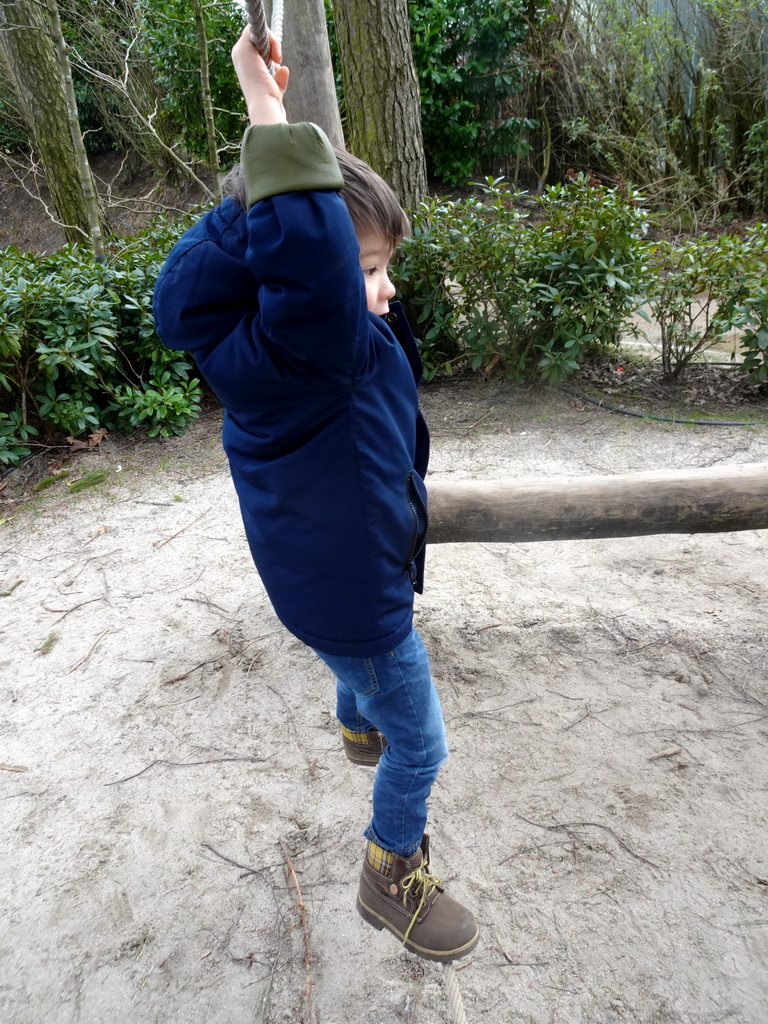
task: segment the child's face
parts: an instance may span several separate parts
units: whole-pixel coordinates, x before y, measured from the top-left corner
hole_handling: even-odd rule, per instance
[[[394,252],[386,237],[372,230],[358,235],[360,247],[360,265],[364,276],[368,310],[376,315],[385,315],[389,310],[388,302],[395,294],[395,289],[388,276],[389,262]]]

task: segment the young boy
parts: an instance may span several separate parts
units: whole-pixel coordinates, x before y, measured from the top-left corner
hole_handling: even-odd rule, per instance
[[[316,125],[287,125],[282,100],[289,73],[279,65],[272,79],[245,31],[231,53],[252,123],[242,142],[241,202],[232,196],[208,214],[177,243],[158,279],[154,307],[157,329],[168,346],[193,351],[199,367],[225,407],[223,438],[253,558],[276,612],[288,629],[316,652],[337,676],[337,715],[347,756],[356,763],[376,765],[372,815],[357,904],[360,915],[377,929],[387,928],[416,954],[446,963],[471,951],[479,938],[474,916],[444,892],[429,866],[426,797],[448,752],[443,721],[424,646],[412,626],[413,592],[421,592],[427,524],[425,478],[429,438],[416,398],[422,367],[415,343],[399,308],[388,304],[395,292],[388,277],[388,262],[407,229],[407,220],[390,188],[364,163],[333,149]],[[273,61],[280,61],[279,46],[272,40]]]

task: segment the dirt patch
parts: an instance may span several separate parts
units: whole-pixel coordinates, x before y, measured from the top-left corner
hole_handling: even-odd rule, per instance
[[[622,347],[614,357],[585,364],[578,374],[568,380],[566,385],[568,392],[581,391],[610,410],[613,406],[640,416],[652,415],[670,417],[679,421],[746,420],[768,422],[768,384],[756,384],[734,363],[695,362],[688,366],[676,383],[663,381],[660,359],[638,358],[637,353]]]
[[[186,437],[162,443],[108,438],[44,491],[6,499],[0,577],[2,617],[0,801],[4,927],[0,947],[0,1016],[13,1024],[256,1020],[444,1024],[451,1021],[442,968],[418,960],[360,921],[353,904],[373,775],[345,761],[334,721],[332,680],[310,654],[279,626],[251,564],[218,435],[218,414],[210,411]],[[764,1024],[768,1010],[768,800],[768,650],[765,637],[767,531],[513,545],[445,545],[429,549],[427,591],[417,604],[417,621],[429,648],[447,719],[451,754],[431,799],[433,867],[455,894],[478,912],[483,942],[457,976],[469,1022],[551,1024]],[[560,392],[459,381],[425,389],[435,477],[557,476],[768,462],[768,430],[763,427],[695,427],[617,416]],[[102,480],[74,494],[67,482],[98,470]],[[292,864],[306,910],[308,933],[302,927]],[[308,977],[315,1016],[306,1010]]]

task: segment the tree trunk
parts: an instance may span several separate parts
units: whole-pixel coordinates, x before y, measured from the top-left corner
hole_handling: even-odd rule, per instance
[[[408,8],[408,0],[333,0],[333,10],[346,100],[348,133],[352,152],[370,164],[393,188],[406,208],[414,210],[428,189],[421,130],[419,87],[411,50]]]
[[[288,0],[285,6],[284,29],[282,38],[283,60],[292,72],[285,98],[286,115],[291,123],[310,121],[320,126],[335,146],[344,148],[344,140],[337,100],[323,0]],[[272,4],[267,4],[269,16]]]
[[[59,66],[62,89],[65,97],[68,125],[76,160],[95,258],[101,263],[105,262],[104,244],[103,235],[107,225],[102,213],[81,130],[73,81],[56,0],[46,0],[50,18],[51,34]]]
[[[429,542],[494,542],[517,543],[536,541],[610,538],[664,534],[727,532],[768,528],[768,463],[694,470],[649,472],[626,475],[504,481],[428,481],[430,518]]]
[[[57,218],[62,225],[68,242],[91,241],[91,227],[77,157],[70,132],[66,101],[59,67],[52,43],[50,25],[45,22],[43,14],[45,8],[33,0],[0,0],[0,55],[17,98],[20,112],[26,124],[51,194]]]

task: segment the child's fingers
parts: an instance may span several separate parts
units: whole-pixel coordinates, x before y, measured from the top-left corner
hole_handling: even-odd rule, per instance
[[[246,25],[237,41],[232,49],[233,62],[236,56],[242,59],[246,59],[253,56],[248,50],[248,46],[255,50],[251,36],[251,30],[250,25]],[[270,46],[270,57],[274,63],[280,63],[282,59],[282,55],[281,44],[270,30],[268,30],[268,35]]]
[[[246,27],[231,51],[232,61],[242,89],[245,94],[252,88],[259,87],[267,91],[272,91],[272,79],[267,70],[266,65],[261,55],[253,44],[250,35],[250,29]]]
[[[240,36],[231,51],[233,60],[235,60],[235,54],[240,55],[245,48],[246,43],[251,45],[250,34],[250,26],[246,25],[243,29]]]
[[[250,68],[255,69],[257,74],[260,70],[263,59],[256,49],[252,42],[250,25],[246,25],[231,53],[233,63],[236,69],[240,68],[245,69]],[[268,30],[271,60],[274,64],[279,66],[282,60],[281,44],[270,30]]]
[[[231,51],[231,58],[234,66],[239,76],[241,72],[263,64],[263,61],[253,44],[250,37],[250,27],[246,26]]]
[[[285,112],[283,106],[283,96],[289,77],[288,69],[274,62],[274,77],[269,74],[264,60],[252,42],[250,36],[250,28],[246,26],[232,49],[232,59],[251,123],[255,124],[274,123],[285,120]],[[281,52],[279,44],[270,32],[270,45],[272,57],[277,57]]]
[[[288,67],[275,65],[275,73],[274,78],[275,82],[282,93],[285,93],[287,87],[289,76],[289,71]]]
[[[278,64],[282,62],[282,54],[281,43],[274,35],[271,30],[268,29],[268,35],[270,43],[270,52],[273,63]]]

